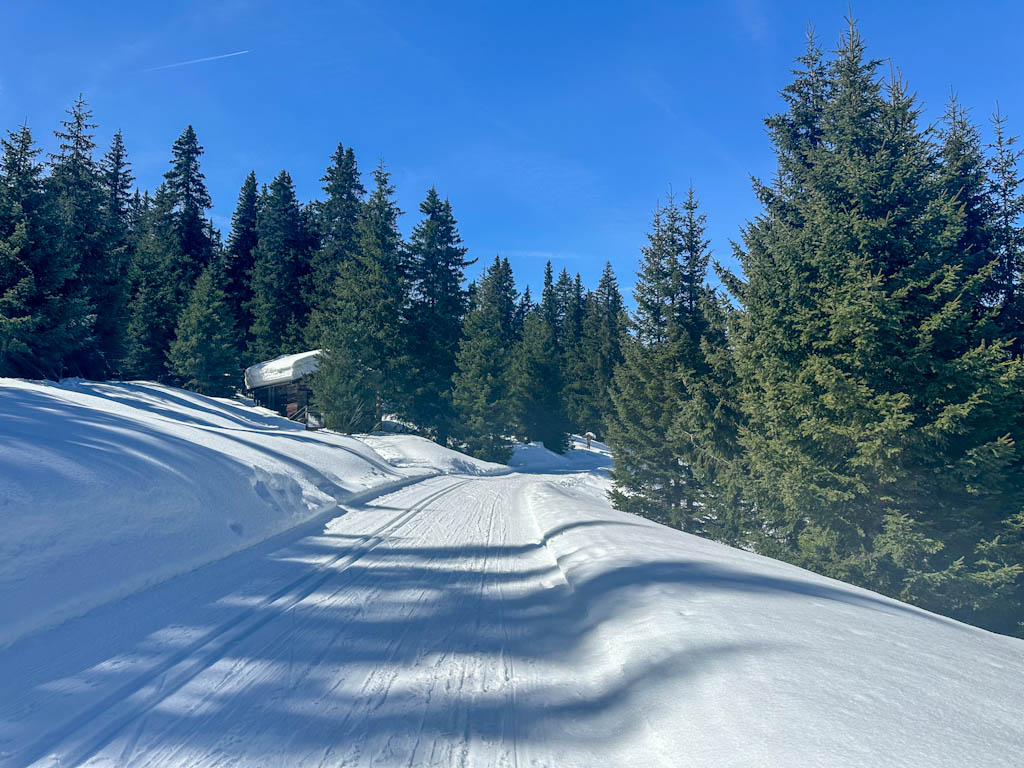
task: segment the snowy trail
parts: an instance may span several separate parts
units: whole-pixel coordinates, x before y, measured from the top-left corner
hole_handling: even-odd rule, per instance
[[[0,654],[0,766],[496,766],[568,768],[602,766],[1017,765],[1024,745],[1024,645],[768,560],[682,534],[609,509],[598,474],[566,470],[560,473],[432,477],[351,508],[325,525],[304,528],[88,614],[14,645]]]
[[[238,568],[259,568],[261,559],[302,564],[299,575],[264,596],[248,592],[222,596],[214,602],[238,604],[237,614],[212,629],[180,631],[181,645],[160,658],[139,649],[121,651],[126,665],[108,660],[85,687],[108,692],[3,760],[13,765],[139,765],[222,764],[228,754],[245,764],[293,765],[371,764],[517,765],[514,731],[514,674],[509,649],[516,641],[505,621],[505,603],[523,597],[537,571],[558,571],[537,547],[538,532],[530,517],[511,514],[522,478],[496,478],[486,484],[455,476],[424,481],[333,520],[322,536],[308,537],[252,562],[241,558]],[[19,702],[4,701],[3,721],[20,720],[40,703],[30,695]],[[138,656],[148,657],[139,675],[102,672],[138,666]]]

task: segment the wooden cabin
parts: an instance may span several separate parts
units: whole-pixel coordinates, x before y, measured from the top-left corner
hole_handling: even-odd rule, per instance
[[[273,410],[290,419],[304,423],[310,430],[322,427],[322,418],[316,410],[310,408],[311,402],[310,376],[317,370],[320,350],[306,352],[283,356],[248,367],[244,373],[244,385],[255,404]]]

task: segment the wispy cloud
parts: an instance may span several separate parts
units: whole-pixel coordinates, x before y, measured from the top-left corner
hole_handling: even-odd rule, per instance
[[[150,68],[142,71],[144,72],[151,72],[190,65],[218,60],[248,54],[250,50],[243,50],[219,55],[179,62]]]

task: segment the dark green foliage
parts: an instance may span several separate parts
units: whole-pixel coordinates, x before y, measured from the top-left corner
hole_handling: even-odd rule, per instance
[[[464,268],[468,265],[450,203],[442,199],[432,187],[419,207],[424,218],[413,230],[407,249],[407,270],[409,282],[409,300],[406,312],[405,336],[409,362],[403,399],[408,418],[442,445],[446,444],[453,424],[452,384],[467,298],[464,286]]]
[[[170,264],[177,254],[177,240],[174,229],[173,206],[174,202],[165,185],[161,185],[150,203],[139,214],[134,236],[135,248],[129,274],[130,289],[129,318],[126,333],[126,353],[121,367],[127,377],[156,380],[164,377],[166,373],[165,362],[180,308],[175,282],[168,277],[171,270]]]
[[[332,303],[335,285],[343,264],[358,251],[360,237],[359,224],[365,191],[361,181],[353,149],[339,144],[322,179],[326,200],[316,206],[315,215],[319,246],[312,256],[310,304],[312,310],[309,336],[316,344],[322,331],[321,321],[334,310]]]
[[[624,362],[615,372],[612,398],[615,408],[609,419],[608,438],[615,459],[613,500],[620,508],[635,511],[684,530],[700,530],[707,512],[702,489],[694,474],[697,448],[678,418],[683,407],[702,380],[711,374],[703,345],[709,326],[702,299],[708,292],[704,284],[709,256],[703,221],[692,187],[681,209],[670,194],[667,204],[656,212],[634,293],[637,304],[632,336],[624,346]]]
[[[404,247],[397,227],[398,209],[388,174],[382,163],[375,171],[375,188],[367,200],[358,224],[359,248],[341,263],[331,299],[332,312],[321,332],[320,346],[324,350],[319,370],[313,381],[314,396],[330,427],[346,431],[365,431],[379,424],[385,408],[396,405],[401,370],[404,366],[404,343],[402,337],[402,319],[406,298],[406,282],[403,269]]]
[[[211,396],[229,396],[236,390],[240,375],[235,329],[226,295],[221,286],[224,281],[223,266],[215,261],[205,267],[197,280],[187,303],[178,320],[175,338],[170,347],[167,358],[167,367],[185,388]]]
[[[3,157],[0,166],[0,375],[46,378],[60,378],[68,371],[67,360],[91,340],[94,318],[77,278],[78,266],[73,253],[66,248],[58,247],[57,214],[52,195],[43,193],[42,168],[36,159],[40,151],[35,146],[27,125],[3,139]]]
[[[524,290],[517,306],[514,321],[514,327],[517,334],[521,336],[524,328],[526,317],[535,310],[539,311],[540,307],[533,302],[530,286],[527,286]]]
[[[211,239],[205,214],[212,204],[199,163],[203,151],[190,124],[174,143],[172,149],[171,169],[165,174],[166,189],[174,205],[172,215],[177,254],[168,275],[175,281],[175,294],[183,304],[200,272],[213,258],[215,244]]]
[[[134,182],[121,133],[117,131],[101,164],[101,185],[103,196],[102,219],[102,235],[105,249],[104,270],[96,285],[95,304],[98,310],[96,328],[99,356],[106,364],[106,373],[119,373],[125,352],[125,333],[128,320],[129,281],[128,276],[133,253],[131,210],[133,205],[132,190]]]
[[[507,260],[496,258],[479,281],[463,329],[463,336],[457,356],[457,371],[454,378],[453,400],[458,418],[454,435],[466,452],[481,459],[504,462],[512,455],[512,436],[515,430],[515,416],[510,395],[509,351],[517,341],[514,330],[517,298],[511,268]]]
[[[1024,437],[1024,362],[1012,358],[986,305],[992,273],[978,240],[985,232],[968,227],[978,207],[967,205],[977,188],[971,136],[959,122],[959,149],[947,138],[944,158],[918,128],[917,107],[899,79],[883,90],[857,31],[850,26],[820,88],[791,91],[789,114],[769,121],[781,171],[773,187],[758,189],[766,211],[745,230],[741,260],[746,281],[732,281],[742,308],[734,341],[743,422],[739,439],[744,452],[743,496],[758,512],[754,544],[764,552],[953,616],[1008,631],[1021,608],[1007,603],[1021,569],[1003,542],[1024,502],[1021,441]],[[820,54],[812,49],[804,61],[821,62]],[[822,94],[825,108],[808,109]]]
[[[63,260],[75,265],[76,278],[74,293],[88,308],[84,320],[89,327],[76,346],[65,355],[64,364],[69,372],[92,378],[103,378],[110,368],[100,349],[120,346],[109,337],[116,332],[116,325],[106,318],[97,326],[97,318],[105,308],[103,304],[112,268],[108,261],[104,238],[103,203],[100,170],[93,157],[95,147],[92,131],[91,112],[80,96],[55,134],[59,142],[59,153],[51,158],[51,173],[44,186],[53,203],[57,236],[55,247],[61,252]],[[104,339],[96,338],[102,332]]]
[[[539,312],[534,311],[527,314],[523,322],[522,335],[514,351],[509,372],[509,393],[516,423],[520,433],[526,440],[542,442],[547,449],[563,454],[569,445],[568,436],[569,424],[562,395],[562,378],[561,361],[547,322]]]
[[[1024,225],[1021,220],[1024,215],[1024,182],[1016,165],[1024,150],[1016,148],[1017,137],[1007,135],[1004,116],[997,112],[992,121],[995,134],[990,163],[989,193],[992,211],[992,245],[997,263],[993,276],[993,299],[999,310],[999,323],[1005,335],[1011,339],[1011,350],[1018,356],[1024,353],[1024,293],[1021,288],[1024,277]]]
[[[190,296],[198,276],[215,255],[217,244],[205,214],[211,203],[199,165],[202,149],[192,128],[188,126],[172,147],[171,167],[149,206],[134,224],[135,252],[129,274],[131,282],[125,359],[122,366],[126,376],[159,379],[166,377],[165,359],[174,336],[178,315]]]
[[[622,298],[610,263],[607,263],[597,288],[586,297],[585,308],[578,354],[569,358],[577,364],[566,367],[566,376],[571,377],[566,386],[566,397],[570,422],[575,431],[582,433],[589,431],[604,439],[607,431],[607,418],[614,408],[611,396],[612,382],[615,368],[623,362],[622,345],[628,323]]]
[[[540,306],[542,315],[547,323],[552,335],[556,342],[561,322],[558,303],[555,294],[552,264],[550,260],[546,262],[543,279],[542,296]]]
[[[308,318],[307,289],[309,277],[308,238],[304,230],[301,213],[291,176],[282,170],[275,178],[260,205],[258,228],[258,244],[254,250],[251,286],[252,296],[249,308],[253,319],[249,334],[248,357],[250,364],[302,350],[304,346],[304,332]]]
[[[231,233],[226,246],[226,264],[224,278],[224,287],[229,313],[239,331],[239,347],[244,350],[251,343],[250,332],[253,322],[251,306],[253,296],[252,285],[256,249],[259,239],[259,194],[255,172],[250,172],[243,183],[232,219]]]

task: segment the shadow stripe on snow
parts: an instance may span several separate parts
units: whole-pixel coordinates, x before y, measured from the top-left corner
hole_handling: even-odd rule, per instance
[[[338,576],[372,551],[437,499],[469,483],[471,479],[463,479],[429,494],[361,538],[334,557],[317,565],[308,573],[288,583],[267,597],[262,602],[243,611],[170,656],[148,671],[116,689],[101,700],[24,749],[19,756],[22,765],[36,765],[45,759],[49,765],[55,757],[62,764],[75,765],[87,760],[108,744],[131,722],[145,714],[222,658],[233,648],[255,632],[299,603],[332,577]],[[94,732],[84,734],[64,752],[56,754],[58,748],[81,731],[91,727]],[[369,498],[385,496],[397,489],[391,489],[383,493],[371,494]],[[359,499],[349,498],[344,504],[360,503]]]

